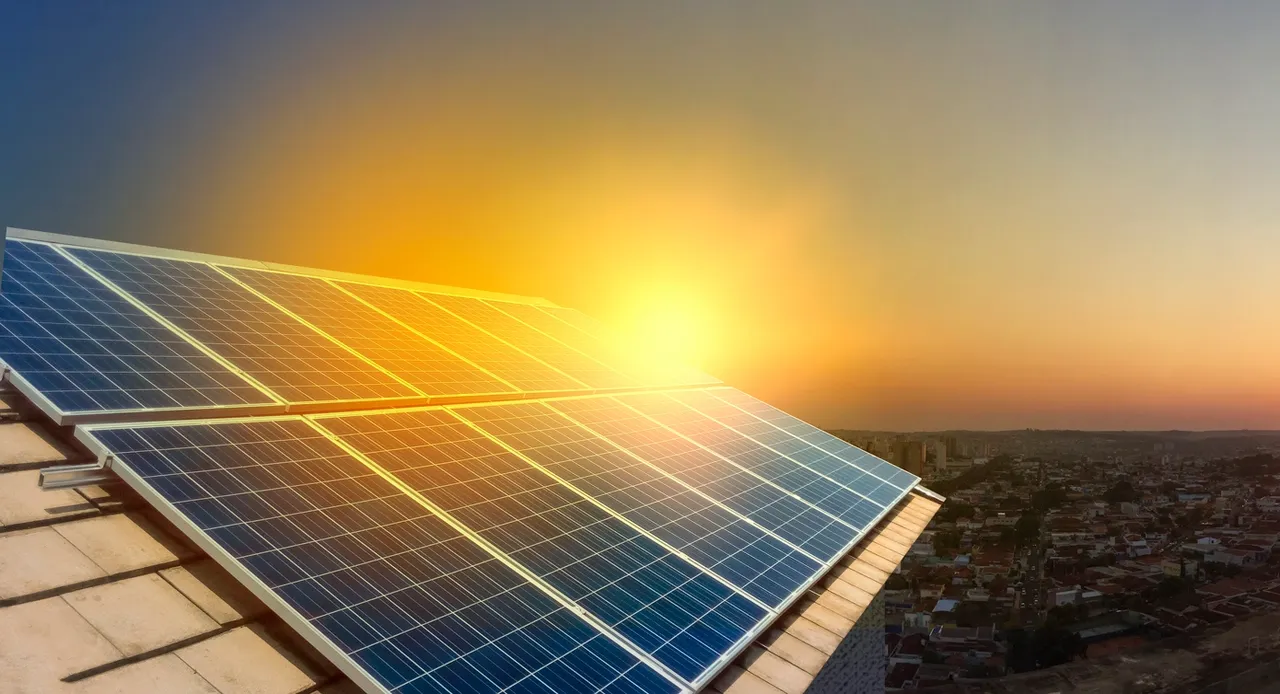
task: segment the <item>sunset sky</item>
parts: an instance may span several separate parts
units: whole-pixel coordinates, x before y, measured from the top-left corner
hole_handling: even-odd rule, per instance
[[[822,426],[908,430],[952,428],[1280,428],[1280,40],[1280,4],[1272,2],[937,2],[470,3],[266,3],[136,4],[131,8],[31,2],[0,13],[0,224],[546,297],[576,308]]]

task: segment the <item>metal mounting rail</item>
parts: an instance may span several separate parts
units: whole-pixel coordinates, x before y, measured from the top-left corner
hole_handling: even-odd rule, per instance
[[[39,486],[44,490],[53,490],[74,488],[114,482],[118,479],[110,469],[109,460],[104,462],[54,466],[41,469],[39,475]]]

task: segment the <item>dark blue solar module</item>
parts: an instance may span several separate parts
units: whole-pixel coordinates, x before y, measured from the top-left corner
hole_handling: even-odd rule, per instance
[[[815,560],[706,497],[538,402],[451,408],[454,413],[465,418],[550,472],[723,578],[775,609],[814,580],[823,567]]]
[[[663,393],[620,396],[620,400],[730,461],[842,520],[857,531],[866,530],[885,510],[886,504],[873,501],[739,433],[726,425]]]
[[[823,564],[830,564],[845,551],[855,532],[851,527],[823,511],[799,499],[692,442],[614,398],[600,397],[584,399],[549,401],[547,404],[741,515],[749,518],[774,534],[806,552]]]
[[[66,249],[117,286],[290,403],[390,399],[424,395],[272,305],[205,263],[78,248]]]
[[[691,685],[707,678],[759,628],[771,613],[613,516],[444,410],[411,411],[317,417],[316,421],[500,550],[505,555],[583,608]]]
[[[272,404],[270,397],[126,300],[47,244],[8,239],[4,247],[3,279],[0,283],[0,358],[63,414],[88,413],[144,409],[205,408]]]
[[[90,429],[89,434],[115,456],[115,468],[164,500],[161,508],[222,561],[248,574],[328,641],[330,647],[382,687],[395,693],[512,691],[548,694],[556,692],[675,692],[678,687],[348,453],[300,418],[226,423]]]
[[[743,410],[833,456],[847,465],[869,473],[902,490],[909,490],[920,481],[918,477],[894,465],[869,454],[846,442],[742,392],[731,388],[712,389],[706,392]]]
[[[713,395],[711,391],[683,391],[670,393],[672,397],[742,434],[822,474],[880,505],[893,506],[909,491],[916,478],[911,476],[911,483],[905,489],[887,481],[872,473],[851,464]]]

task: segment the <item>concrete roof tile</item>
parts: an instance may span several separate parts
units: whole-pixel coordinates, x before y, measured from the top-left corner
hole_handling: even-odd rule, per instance
[[[293,694],[318,684],[319,679],[304,662],[284,650],[273,640],[268,637],[259,625],[240,627],[210,639],[183,648],[175,652],[183,661],[224,694]]]
[[[813,675],[771,652],[756,646],[748,648],[742,661],[747,671],[787,694],[802,694],[813,680]]]
[[[829,656],[835,652],[836,648],[843,638],[843,634],[838,634],[803,616],[797,616],[785,626],[786,634],[799,640],[804,643]]]
[[[34,469],[0,474],[0,527],[57,521],[63,518],[99,514],[98,509],[71,489],[44,491],[38,486],[39,471]]]
[[[221,694],[213,686],[173,654],[165,654],[134,663],[93,676],[70,685],[69,691],[79,694],[135,694],[143,692],[182,694]]]
[[[109,640],[127,657],[159,648],[217,629],[218,624],[157,574],[150,574],[76,591],[63,596],[67,603]]]
[[[782,691],[760,678],[737,666],[730,666],[713,682],[710,688],[727,694],[783,694]]]
[[[822,605],[812,602],[799,609],[799,615],[836,635],[843,637],[852,627],[853,621]]]
[[[45,527],[0,535],[0,600],[28,595],[104,577],[107,573],[52,528]]]
[[[870,592],[838,578],[833,578],[826,581],[826,589],[853,603],[864,607],[871,602],[879,591],[879,587],[876,588],[874,593]]]
[[[130,512],[59,524],[54,526],[57,531],[110,575],[148,567],[152,567],[192,557],[194,553],[179,542],[164,533],[140,513]]]
[[[161,576],[221,625],[267,613],[268,609],[246,588],[211,559],[204,559],[193,563],[160,571]]]
[[[47,463],[55,464],[79,457],[69,447],[50,436],[43,427],[35,426],[26,422],[0,423],[0,468],[15,466],[27,466]]]
[[[812,646],[793,635],[779,630],[773,630],[768,638],[767,650],[811,675],[816,675],[826,662],[830,654]]]
[[[120,652],[60,597],[53,597],[0,609],[0,686],[11,692],[55,692],[72,691],[71,686],[60,681],[64,676],[121,658]]]

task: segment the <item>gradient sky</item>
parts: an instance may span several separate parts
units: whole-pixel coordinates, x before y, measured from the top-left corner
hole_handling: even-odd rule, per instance
[[[824,426],[859,428],[1280,428],[1280,148],[1280,4],[1270,2],[937,2],[524,3],[205,3],[7,3],[0,10],[0,219],[6,225],[541,296],[585,310],[642,338],[674,331],[674,348],[725,380]]]

